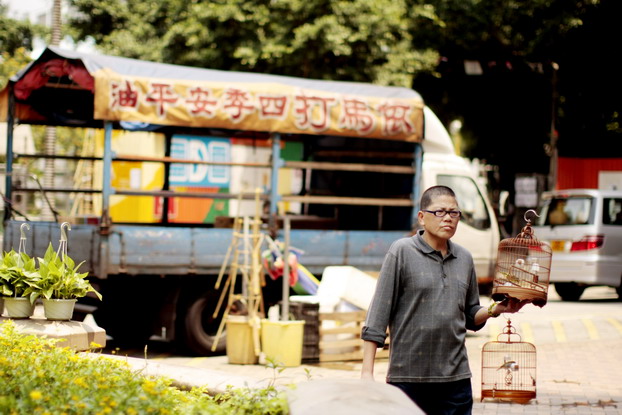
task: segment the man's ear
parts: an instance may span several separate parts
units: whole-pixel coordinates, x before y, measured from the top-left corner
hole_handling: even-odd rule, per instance
[[[420,227],[423,227],[424,225],[424,212],[420,211],[419,211],[417,215],[418,223]]]

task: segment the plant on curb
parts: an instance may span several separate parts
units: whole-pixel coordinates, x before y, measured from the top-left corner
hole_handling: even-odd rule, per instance
[[[85,296],[90,292],[94,293],[101,301],[102,297],[101,294],[95,290],[87,279],[88,272],[83,273],[77,272],[84,261],[76,265],[74,261],[68,255],[60,256],[54,250],[50,242],[43,258],[38,257],[38,262],[39,266],[38,271],[40,278],[38,282],[38,289],[33,295],[36,297],[40,296],[46,299],[77,299]]]
[[[185,391],[173,387],[171,379],[147,376],[132,370],[127,362],[94,353],[76,353],[71,348],[55,347],[56,340],[21,333],[17,330],[13,321],[9,320],[0,325],[0,414],[74,414],[78,415],[121,414],[131,415],[146,414],[170,414],[191,415],[195,414],[284,415],[288,413],[287,401],[284,392],[271,387],[263,389],[229,388],[223,393],[213,396],[207,394],[205,388],[195,388]]]
[[[33,305],[39,294],[39,288],[38,284],[40,277],[35,265],[35,259],[23,252],[16,252],[13,250],[4,253],[0,266],[0,294],[4,297],[13,297],[17,298],[21,297],[28,298]]]

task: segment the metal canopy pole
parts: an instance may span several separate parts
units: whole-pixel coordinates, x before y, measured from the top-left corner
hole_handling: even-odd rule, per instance
[[[416,143],[414,153],[414,170],[413,181],[414,179],[413,187],[412,200],[413,206],[411,222],[411,228],[414,229],[417,227],[418,219],[418,213],[420,209],[421,182],[422,174],[422,167],[423,151],[421,143]]]
[[[283,162],[281,159],[280,149],[281,143],[281,137],[279,133],[272,133],[272,154],[271,167],[270,198],[269,215],[270,213],[269,224],[271,229],[276,229],[276,224],[277,204],[279,200],[278,189],[278,182],[279,170]]]
[[[113,129],[112,122],[106,120],[105,125],[104,143],[103,166],[102,200],[102,212],[107,215],[109,212],[110,197],[113,192],[111,182],[112,158],[113,158],[112,151],[112,133]]]
[[[12,199],[12,187],[13,153],[14,125],[15,122],[14,117],[14,111],[15,99],[13,89],[13,84],[9,82],[8,101],[7,135],[6,148],[5,177],[5,202],[4,221],[11,217],[11,210],[12,206],[9,205]]]
[[[289,276],[290,272],[289,259],[290,235],[290,219],[286,214],[284,217],[284,236],[283,259],[284,263],[282,279],[282,297],[281,320],[284,321],[289,321]]]

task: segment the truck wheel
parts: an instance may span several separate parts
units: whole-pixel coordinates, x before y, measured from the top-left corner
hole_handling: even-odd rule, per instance
[[[219,293],[213,290],[209,290],[197,296],[190,295],[185,301],[182,301],[178,309],[177,324],[177,332],[176,339],[179,346],[184,350],[192,354],[201,355],[205,355],[222,354],[225,350],[225,344],[226,334],[224,329],[220,336],[215,350],[211,350],[214,344],[221,319],[224,309],[224,305],[221,309],[217,318],[212,317],[219,298]]]
[[[569,283],[554,283],[556,291],[563,301],[578,301],[587,286],[582,285],[572,282]]]

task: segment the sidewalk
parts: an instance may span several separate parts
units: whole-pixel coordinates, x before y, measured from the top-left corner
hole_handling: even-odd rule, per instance
[[[473,375],[474,413],[480,415],[523,414],[589,414],[622,415],[622,380],[619,375],[622,368],[622,339],[584,342],[560,343],[537,346],[537,380],[536,389],[537,397],[526,404],[488,400],[481,403],[481,349],[487,339],[470,335],[466,341]],[[285,368],[281,373],[262,365],[230,365],[226,356],[198,358],[171,358],[146,360],[126,357],[134,366],[152,374],[158,374],[170,377],[187,386],[207,386],[213,390],[224,389],[228,384],[237,387],[263,387],[271,383],[284,387],[293,384],[317,380],[359,379],[361,362],[329,364],[304,364],[298,367]],[[380,359],[376,364],[375,377],[378,382],[384,382],[388,362]]]

